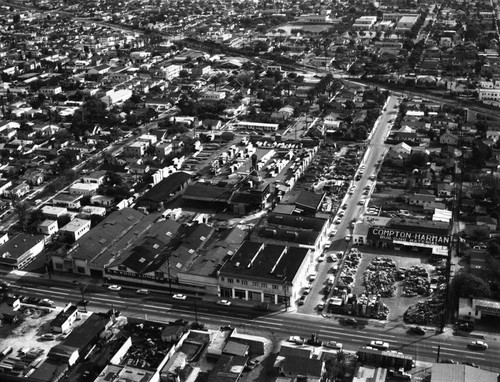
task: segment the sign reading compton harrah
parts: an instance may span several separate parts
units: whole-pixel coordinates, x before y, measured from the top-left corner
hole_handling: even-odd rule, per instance
[[[450,239],[448,235],[435,234],[412,232],[388,228],[370,228],[368,239],[372,241],[401,241],[411,243],[416,243],[429,245],[448,246],[450,243]]]

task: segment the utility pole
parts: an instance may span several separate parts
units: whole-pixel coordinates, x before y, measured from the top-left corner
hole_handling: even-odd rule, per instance
[[[285,301],[285,311],[288,311],[288,304],[287,287],[287,282],[286,271],[286,267],[284,273],[283,286]]]
[[[195,299],[194,301],[194,305],[195,321],[197,327],[198,325],[198,321],[197,308],[197,304]]]
[[[87,312],[86,305],[85,297],[84,293],[86,288],[88,284],[86,285],[84,285],[80,283],[78,284],[81,294],[82,298],[82,302],[84,309],[85,314]]]

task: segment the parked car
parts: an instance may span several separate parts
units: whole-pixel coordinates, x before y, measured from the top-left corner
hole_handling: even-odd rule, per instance
[[[306,286],[305,288],[304,286],[303,295],[307,295],[309,294],[311,290],[311,286]]]
[[[325,259],[326,255],[325,253],[321,253],[318,258],[318,262],[323,262]],[[325,249],[327,249],[326,247],[325,245]]]
[[[136,292],[137,294],[148,295],[150,294],[150,291],[147,289],[140,289],[136,290]]]
[[[329,348],[338,350],[342,350],[343,346],[342,343],[341,343],[334,341],[326,341],[328,342],[323,342],[322,346]]]
[[[48,341],[53,340],[55,339],[55,335],[51,333],[46,333],[42,335],[41,335],[40,339],[44,341]]]
[[[317,275],[316,271],[315,273],[310,274],[309,277],[309,281],[311,281],[311,282],[315,280]]]
[[[302,295],[299,300],[298,303],[299,306],[304,305],[306,297],[306,295]]]
[[[385,350],[389,349],[389,343],[379,340],[374,340],[370,342],[369,346],[373,347],[373,348],[381,350]]]
[[[486,350],[488,349],[488,345],[486,342],[477,340],[479,341],[472,341],[472,342],[468,344],[468,348],[472,350]]]
[[[181,300],[186,300],[187,296],[182,294],[175,294],[171,297],[174,299]]]
[[[223,299],[222,300],[218,300],[217,303],[218,305],[229,306],[231,305],[231,302],[227,300]]]
[[[299,336],[290,336],[287,341],[300,345],[304,344],[305,341],[306,340]]]
[[[115,291],[120,291],[122,289],[121,286],[115,285],[110,285],[109,287],[108,285],[108,290]]]

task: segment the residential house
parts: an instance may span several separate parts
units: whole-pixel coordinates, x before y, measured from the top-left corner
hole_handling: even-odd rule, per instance
[[[417,132],[416,134],[415,130],[407,126],[403,126],[393,134],[393,136],[396,141],[403,142],[416,142],[418,139]]]
[[[459,137],[456,135],[452,133],[447,130],[439,137],[439,143],[444,145],[457,146],[459,142]]]
[[[58,206],[65,207],[69,209],[74,209],[78,210],[81,206],[80,202],[83,196],[82,194],[77,194],[61,193],[57,195],[52,199],[52,202],[54,206]]]
[[[433,195],[416,193],[408,197],[408,201],[410,205],[423,207],[424,210],[428,210],[433,208],[435,201],[436,197]]]

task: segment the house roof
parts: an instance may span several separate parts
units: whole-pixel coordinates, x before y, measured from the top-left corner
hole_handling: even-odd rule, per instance
[[[140,204],[141,201],[150,201],[158,203],[168,199],[169,195],[177,190],[181,185],[185,183],[191,178],[190,174],[183,172],[176,172],[161,181],[153,187],[140,198],[139,197],[138,203]]]
[[[323,371],[324,361],[317,359],[305,358],[294,356],[287,356],[282,366],[283,371],[285,375],[301,375],[315,377],[321,377]]]
[[[211,185],[201,183],[198,183],[187,186],[183,194],[182,198],[187,199],[200,200],[212,202],[227,202],[232,195],[232,191],[230,188]]]
[[[432,365],[431,382],[467,382],[471,381],[480,382],[498,382],[498,375],[499,374],[462,364],[452,364],[436,363]]]

